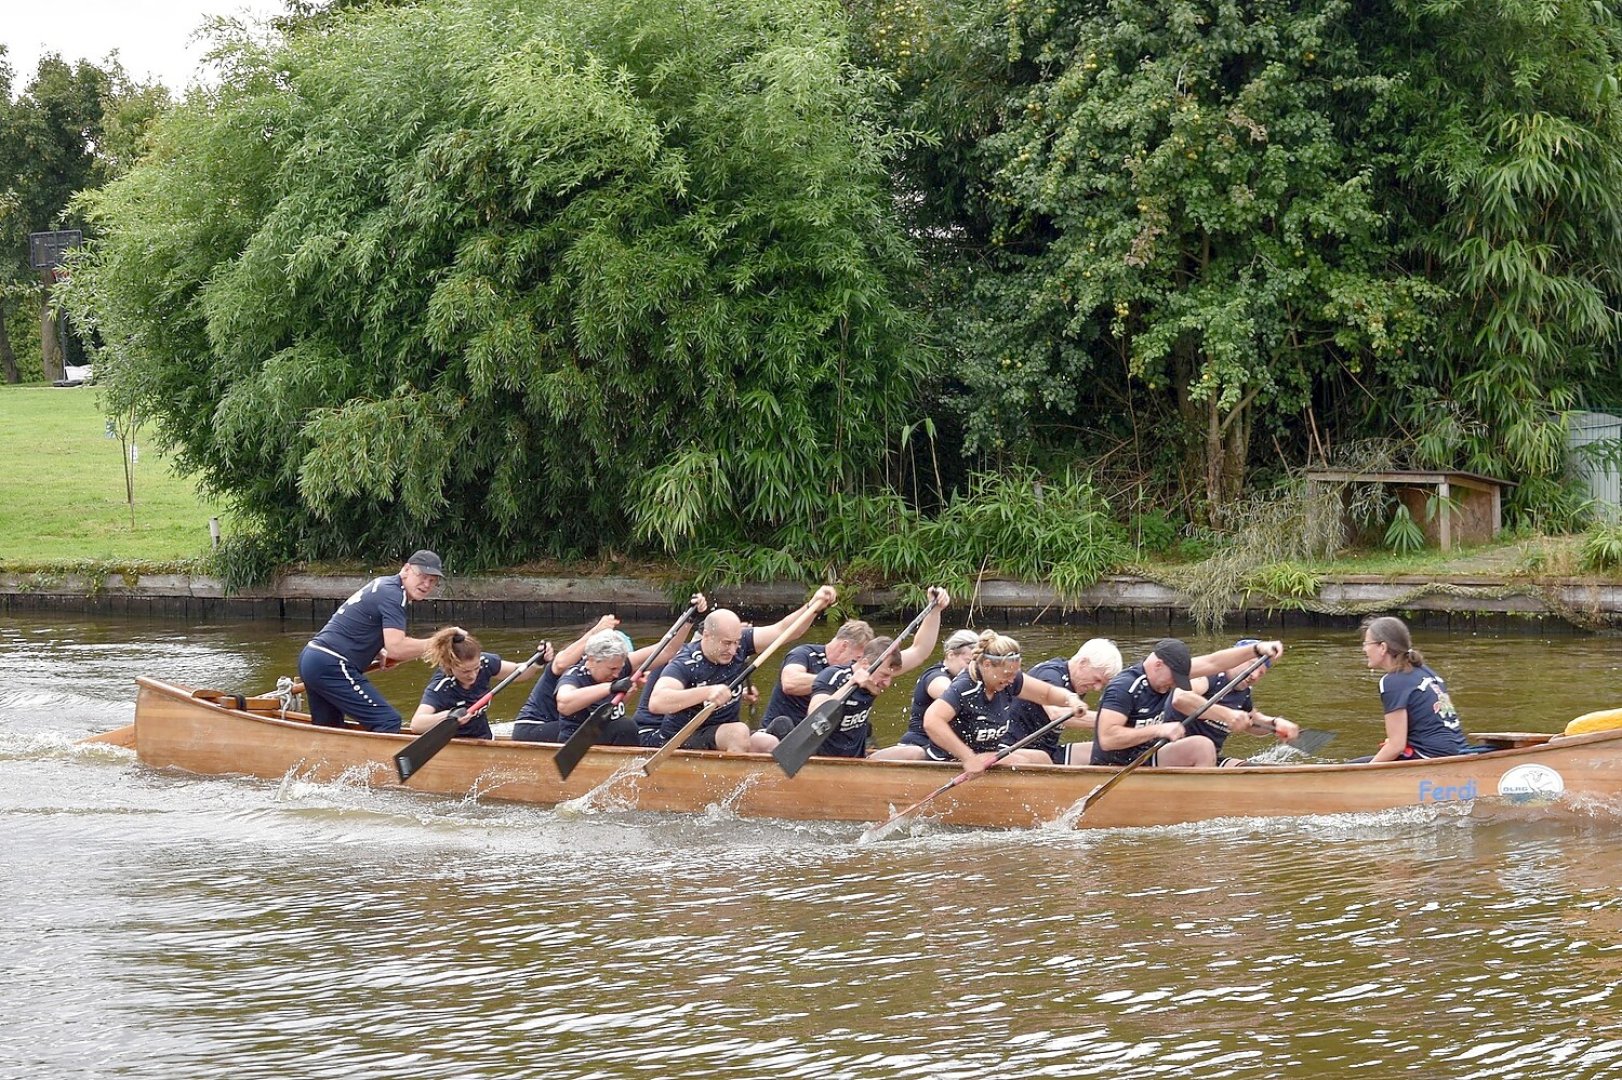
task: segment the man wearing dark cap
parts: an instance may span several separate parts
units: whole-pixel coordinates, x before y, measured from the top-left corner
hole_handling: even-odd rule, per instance
[[[1185,642],[1171,637],[1158,642],[1146,660],[1123,670],[1105,688],[1100,700],[1091,763],[1095,765],[1124,766],[1131,763],[1148,743],[1163,739],[1166,743],[1147,764],[1165,766],[1215,766],[1217,749],[1207,736],[1189,734],[1178,716],[1191,716],[1206,704],[1206,700],[1191,690],[1191,678],[1218,674],[1261,656],[1279,657],[1284,649],[1280,641],[1254,642],[1194,658]]]
[[[429,550],[418,550],[407,559],[397,574],[376,578],[347,599],[305,647],[299,659],[299,675],[305,685],[313,724],[341,728],[347,715],[372,732],[399,732],[402,716],[380,695],[365,673],[375,660],[386,666],[421,656],[429,647],[429,639],[406,636],[407,604],[427,599],[444,575],[440,556]]]

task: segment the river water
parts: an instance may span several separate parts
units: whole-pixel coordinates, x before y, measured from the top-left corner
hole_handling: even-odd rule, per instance
[[[0,1077],[812,1078],[1201,1077],[1584,1077],[1622,1074],[1621,813],[1473,806],[1293,820],[1230,820],[1183,828],[1012,832],[933,830],[859,846],[860,826],[740,820],[719,809],[692,817],[607,813],[586,816],[350,785],[185,776],[141,767],[129,751],[75,741],[130,721],[136,673],[255,693],[290,671],[308,626],[110,621],[16,618],[0,629],[0,904],[6,914],[0,998]],[[1420,642],[1475,730],[1556,730],[1579,712],[1616,706],[1620,651],[1615,637],[1479,637],[1430,633]],[[1368,754],[1380,739],[1378,698],[1353,630],[1287,632],[1288,655],[1257,689],[1259,706],[1338,733],[1328,755]],[[1083,630],[1020,630],[1028,660],[1072,650]],[[425,676],[422,668],[379,676],[384,692],[409,712]],[[486,646],[522,659],[538,634],[490,633]],[[907,686],[883,700],[894,733]],[[1153,642],[1122,636],[1130,659]],[[1197,652],[1229,643],[1191,635]],[[630,626],[639,643],[663,628]],[[540,628],[559,640],[578,628]]]

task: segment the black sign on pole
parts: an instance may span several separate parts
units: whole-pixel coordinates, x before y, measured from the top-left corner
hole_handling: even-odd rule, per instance
[[[62,230],[29,233],[29,261],[31,269],[38,270],[54,269],[62,265],[66,253],[82,244],[82,230]]]

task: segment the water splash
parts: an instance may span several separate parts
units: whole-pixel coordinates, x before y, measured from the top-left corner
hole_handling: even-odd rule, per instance
[[[641,768],[648,758],[639,758],[632,759],[617,769],[607,778],[581,796],[559,803],[554,809],[557,814],[564,817],[585,815],[599,812],[634,809],[636,805],[635,792],[636,780],[641,774]],[[623,794],[615,795],[616,786],[625,789]]]

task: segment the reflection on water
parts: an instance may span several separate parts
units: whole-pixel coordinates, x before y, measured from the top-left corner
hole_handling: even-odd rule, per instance
[[[6,978],[0,980],[0,1075],[38,1077],[825,1077],[854,1078],[1446,1076],[1586,1078],[1622,1071],[1617,992],[1622,943],[1616,816],[1490,806],[1088,833],[939,831],[858,847],[858,826],[741,821],[720,806],[693,818],[629,813],[606,803],[575,814],[374,789],[360,776],[318,785],[295,773],[273,783],[145,770],[126,751],[72,741],[129,720],[134,673],[260,690],[288,671],[301,636],[268,627],[19,623],[0,631],[12,676],[0,692],[0,900],[8,914]],[[1555,729],[1573,714],[1614,704],[1598,688],[1617,685],[1610,638],[1422,640],[1473,727]],[[1378,736],[1377,700],[1352,634],[1289,638],[1291,653],[1258,691],[1264,706],[1342,733],[1330,753],[1364,752]],[[1081,634],[1026,633],[1027,655],[1067,651]],[[398,704],[411,700],[422,671],[385,685]],[[533,638],[514,634],[491,645],[517,654]]]

